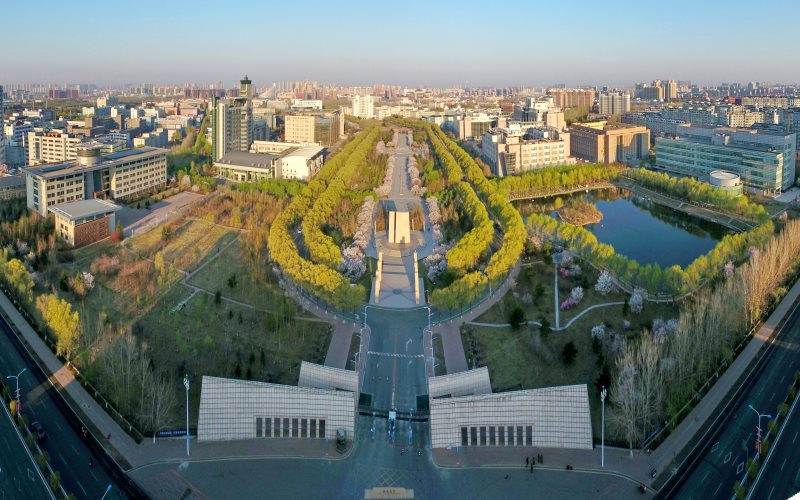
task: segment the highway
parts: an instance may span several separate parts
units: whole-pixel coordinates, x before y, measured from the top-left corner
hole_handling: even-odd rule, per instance
[[[19,384],[22,395],[22,413],[28,416],[29,422],[39,421],[44,427],[48,437],[40,444],[41,448],[49,454],[51,466],[61,473],[62,483],[68,494],[72,493],[78,498],[101,498],[110,484],[115,484],[105,499],[126,498],[122,494],[110,475],[101,465],[101,459],[80,436],[80,426],[61,412],[61,408],[55,399],[60,397],[34,364],[30,362],[27,354],[20,351],[18,342],[11,339],[14,334],[5,319],[0,315],[0,373],[4,377],[18,374],[24,367],[28,370],[19,377]],[[89,467],[90,456],[94,465]],[[9,385],[15,381],[6,381]]]
[[[11,415],[5,410],[0,412],[0,498],[4,499],[19,498],[23,497],[36,500],[52,498],[48,488],[45,484],[43,476],[37,473],[37,466],[25,449],[26,445],[17,433]]]
[[[773,440],[772,450],[762,468],[762,473],[757,479],[757,483],[751,493],[750,498],[767,500],[788,498],[800,492],[800,454],[798,450],[800,444],[800,404],[795,404],[776,440]]]
[[[761,364],[728,415],[719,423],[699,458],[681,479],[674,498],[687,499],[731,498],[734,483],[743,477],[745,463],[755,455],[756,430],[758,417],[747,405],[751,404],[760,414],[775,414],[778,404],[783,401],[796,370],[800,369],[800,357],[797,353],[797,347],[800,343],[800,308],[795,308],[779,333],[775,342],[768,350]],[[777,481],[776,486],[790,483],[792,479],[789,475],[781,475]],[[767,419],[762,417],[761,427],[766,433]]]

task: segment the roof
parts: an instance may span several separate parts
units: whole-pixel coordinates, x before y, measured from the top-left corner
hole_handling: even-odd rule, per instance
[[[221,164],[245,167],[267,169],[272,169],[272,163],[279,158],[279,156],[271,153],[255,153],[234,151],[226,153],[224,156],[214,163],[218,165]]]
[[[290,148],[281,153],[280,157],[293,157],[297,156],[307,158],[313,158],[318,155],[322,153],[325,148],[322,146],[315,145],[313,146],[308,146],[296,147]]]
[[[100,155],[100,162],[94,165],[81,165],[77,159],[59,162],[42,164],[34,166],[22,167],[23,172],[36,177],[47,178],[57,177],[68,174],[93,171],[141,159],[162,155],[166,156],[169,151],[165,149],[150,147],[137,148],[129,149],[105,155]]]
[[[2,175],[0,178],[0,188],[5,188],[20,187],[25,185],[25,178],[21,176],[17,175]]]
[[[98,199],[88,199],[58,204],[48,207],[48,210],[71,221],[81,219],[92,216],[121,210],[122,207],[106,200]]]

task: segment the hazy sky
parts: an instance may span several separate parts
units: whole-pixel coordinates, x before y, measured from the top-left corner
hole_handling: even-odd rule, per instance
[[[687,0],[657,1],[637,0],[421,1],[280,1],[158,0],[61,2],[41,0],[36,8],[22,1],[8,2],[0,11],[10,34],[0,48],[0,82],[91,82],[99,84],[213,82],[221,80],[230,86],[246,72],[257,86],[280,80],[309,79],[355,85],[377,83],[438,86],[457,84],[474,86],[547,85],[552,83],[627,85],[656,78],[713,83],[724,81],[800,82],[800,31],[796,23],[797,0],[749,1]]]

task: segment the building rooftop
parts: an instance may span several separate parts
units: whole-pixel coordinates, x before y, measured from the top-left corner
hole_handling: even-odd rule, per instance
[[[231,165],[255,168],[271,169],[274,161],[278,159],[279,155],[268,153],[261,153],[239,152],[227,152],[224,156],[214,163],[219,164]]]
[[[102,169],[121,163],[167,154],[169,150],[150,147],[144,147],[125,150],[105,155],[100,156],[100,162],[93,165],[83,165],[77,160],[70,160],[61,162],[49,163],[33,166],[23,167],[22,169],[26,174],[47,179],[73,173],[86,172]]]
[[[0,188],[10,188],[24,186],[26,182],[24,176],[14,175],[2,175],[0,178]]]
[[[106,200],[98,199],[88,199],[58,204],[48,207],[48,210],[62,217],[72,221],[81,219],[95,215],[117,211],[122,209],[122,207]]]

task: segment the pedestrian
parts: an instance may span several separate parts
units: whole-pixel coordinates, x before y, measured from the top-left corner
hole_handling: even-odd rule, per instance
[[[526,457],[526,467],[530,465],[529,461],[529,457],[527,455]]]
[[[508,473],[505,477],[506,481],[507,480],[509,476],[508,477]]]
[[[530,467],[530,472],[532,475],[533,469],[533,465],[531,462]]]
[[[92,459],[90,456],[88,464],[90,468],[91,467],[93,466],[93,464]]]

